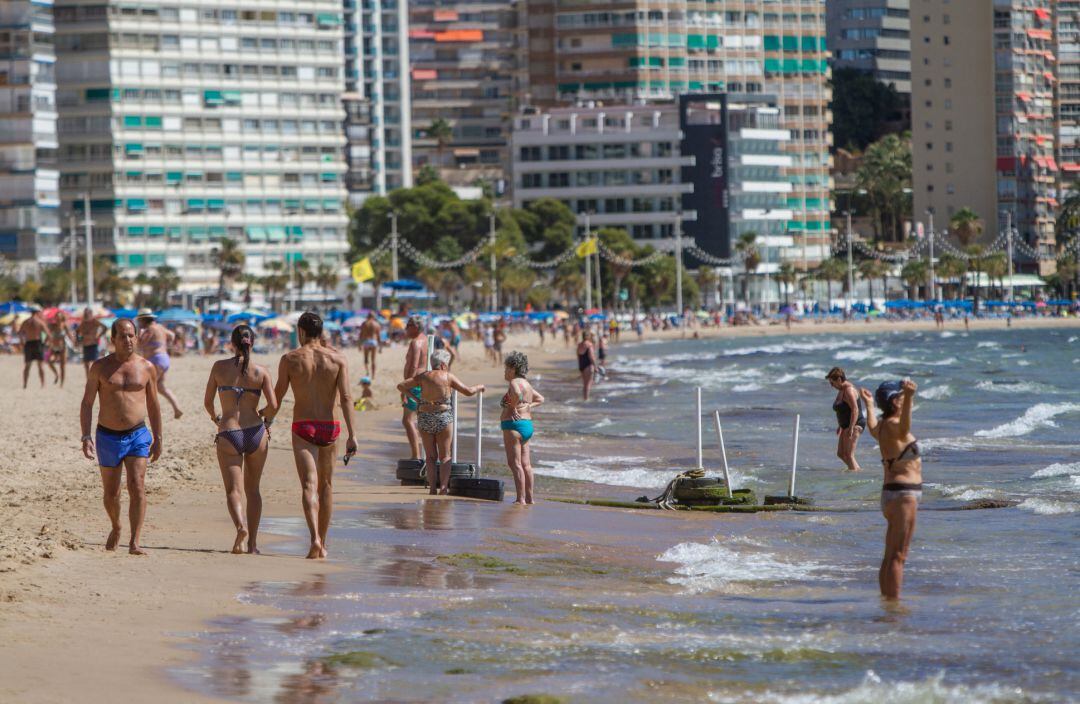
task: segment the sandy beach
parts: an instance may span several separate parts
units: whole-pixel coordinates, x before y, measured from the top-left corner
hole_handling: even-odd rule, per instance
[[[117,701],[189,702],[214,700],[177,687],[164,673],[196,656],[186,644],[213,619],[225,615],[259,615],[266,609],[237,599],[239,593],[254,582],[308,580],[341,568],[333,559],[333,526],[330,561],[306,561],[300,552],[283,552],[283,540],[267,533],[260,540],[264,556],[229,555],[232,533],[212,443],[214,428],[201,407],[209,358],[191,355],[175,359],[168,380],[186,412],[182,420],[165,419],[165,447],[162,459],[147,471],[148,509],[143,539],[150,556],[142,558],[102,550],[108,524],[101,506],[98,468],[79,453],[78,411],[84,377],[81,365],[69,365],[66,387],[55,386],[46,367],[46,388],[38,389],[35,370],[29,391],[20,390],[21,358],[0,357],[0,549],[0,701],[22,702]],[[350,470],[391,455],[402,445],[395,383],[400,372],[403,347],[388,347],[379,357],[380,371],[374,386],[378,409],[358,414],[360,453]],[[263,485],[266,517],[300,515],[300,498],[289,445],[290,395],[274,429]],[[781,325],[698,330],[701,338],[820,334],[877,334],[899,330],[934,330],[933,322],[876,322]],[[425,493],[422,489],[371,485],[335,479],[336,506],[413,504]],[[559,337],[541,349],[536,335],[512,336],[505,348],[528,352],[533,369],[548,375],[574,376],[564,365],[574,354]],[[485,382],[490,390],[503,389],[502,372],[486,363],[478,342],[463,343],[463,360],[453,371],[467,383]],[[1080,319],[1014,319],[1012,329],[1080,327]],[[1004,330],[1004,320],[971,321],[971,330]],[[349,352],[351,379],[358,380],[364,370],[358,351]],[[484,446],[493,464],[504,465],[500,448]],[[259,356],[256,361],[276,371],[276,356]],[[646,338],[683,337],[683,333],[646,333]],[[963,323],[949,322],[949,330],[963,331]],[[123,542],[127,540],[125,494]],[[624,341],[636,341],[634,334],[624,333]]]

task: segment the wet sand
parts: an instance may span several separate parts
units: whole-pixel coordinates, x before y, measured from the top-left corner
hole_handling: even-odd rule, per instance
[[[206,357],[189,356],[175,360],[169,381],[188,413],[182,421],[165,420],[165,456],[148,474],[149,509],[143,535],[151,556],[141,559],[102,551],[107,524],[101,504],[97,468],[78,453],[78,409],[83,377],[81,366],[69,366],[68,386],[61,390],[51,385],[51,374],[46,368],[47,388],[38,392],[33,374],[30,392],[19,389],[20,359],[0,357],[0,375],[6,393],[0,394],[0,594],[0,701],[106,701],[122,691],[124,698],[182,702],[214,700],[176,687],[164,673],[194,661],[193,651],[179,647],[219,616],[256,617],[275,613],[271,607],[236,598],[259,583],[315,581],[343,567],[333,562],[306,562],[293,541],[262,534],[263,557],[229,555],[232,534],[211,442],[213,427],[200,408],[208,365]],[[402,447],[398,408],[391,377],[398,374],[403,354],[399,346],[380,354],[381,373],[375,388],[380,410],[358,415],[361,453],[355,465],[363,476],[366,462],[377,462],[381,469]],[[267,521],[295,521],[300,515],[298,489],[288,447],[287,421],[292,413],[288,401],[275,430],[263,485]],[[336,487],[338,506],[415,506],[424,490],[338,480]],[[539,352],[535,334],[506,345],[529,352],[533,368],[544,374],[568,374],[552,365],[566,362],[574,352],[558,339]],[[464,379],[502,389],[501,372],[484,363],[479,345],[465,343],[465,361],[454,370]],[[897,323],[794,325],[790,333],[877,332],[896,329]],[[700,331],[702,337],[788,334],[783,325]],[[1077,320],[1015,320],[1012,327],[1077,326]],[[505,467],[500,447],[486,444],[487,464]],[[349,357],[353,380],[363,373],[358,352]],[[972,328],[1005,328],[1004,321],[972,321]],[[902,324],[907,329],[933,329],[933,322]],[[559,514],[594,510],[567,506]],[[257,359],[272,366],[275,356]]]

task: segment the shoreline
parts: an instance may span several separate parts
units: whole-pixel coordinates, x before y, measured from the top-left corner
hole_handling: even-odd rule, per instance
[[[22,360],[0,357],[0,377],[16,383],[0,404],[4,418],[21,418],[0,437],[0,503],[7,518],[0,541],[6,547],[0,559],[0,639],[6,677],[0,685],[0,699],[31,702],[87,700],[86,692],[102,692],[101,700],[119,685],[126,696],[165,702],[218,701],[179,687],[167,674],[170,669],[193,661],[192,633],[210,630],[212,621],[224,615],[257,616],[276,612],[236,599],[248,584],[267,581],[296,581],[348,568],[332,559],[325,562],[305,561],[302,552],[277,553],[289,538],[263,533],[264,555],[257,557],[228,555],[232,532],[210,439],[211,427],[201,416],[201,394],[210,359],[191,355],[178,359],[170,380],[189,416],[181,421],[165,420],[166,454],[148,473],[147,559],[130,557],[122,550],[112,556],[101,549],[107,526],[95,467],[80,457],[76,446],[78,401],[83,375],[79,366],[69,365],[68,386],[60,393],[51,385],[40,393],[20,392],[16,384]],[[382,372],[374,386],[379,409],[357,414],[361,461],[335,477],[337,508],[416,503],[424,489],[370,484],[347,477],[389,457],[403,445],[391,376],[396,376],[404,349],[393,346],[378,357]],[[900,330],[935,330],[931,321],[802,324],[698,329],[701,338],[797,336],[811,334],[872,334]],[[293,471],[285,423],[275,431],[263,481],[265,517],[300,516],[298,484]],[[550,338],[542,351],[536,334],[512,335],[505,348],[526,351],[535,374],[562,375],[574,349]],[[453,370],[467,383],[486,383],[492,392],[502,384],[501,370],[488,365],[478,342],[463,342],[464,361]],[[1080,319],[1013,319],[1013,328],[1080,328]],[[971,320],[971,331],[1007,330],[1005,320]],[[353,380],[363,371],[355,348],[348,353]],[[685,337],[679,330],[646,334],[645,340]],[[504,463],[497,445],[487,451],[494,465]],[[259,355],[256,361],[273,367],[276,357]],[[945,331],[963,332],[962,323],[952,322]],[[631,332],[620,344],[637,344]],[[104,570],[101,560],[117,560]]]

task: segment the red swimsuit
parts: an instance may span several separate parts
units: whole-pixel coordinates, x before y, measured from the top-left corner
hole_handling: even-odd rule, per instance
[[[340,425],[338,421],[305,420],[293,422],[292,431],[295,435],[309,443],[322,447],[328,446],[334,443],[340,433]]]

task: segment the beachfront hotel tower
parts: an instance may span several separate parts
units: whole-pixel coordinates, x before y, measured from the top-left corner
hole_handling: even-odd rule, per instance
[[[1054,210],[1058,202],[1054,94],[1057,77],[1052,5],[1048,0],[954,0],[949,3],[922,3],[912,10],[912,133],[914,218],[925,221],[931,212],[938,232],[948,227],[949,218],[960,208],[970,207],[984,222],[984,242],[997,238],[1010,216],[1020,238],[1045,255],[1054,252]],[[1053,261],[1040,264],[1042,274],[1052,270]]]
[[[1080,180],[1080,0],[1057,0],[1053,6],[1056,64],[1055,103],[1055,116],[1057,128],[1057,161],[1059,168],[1059,201]]]
[[[518,17],[524,0],[413,0],[408,2],[411,76],[414,169],[430,164],[450,186],[474,186],[481,183],[499,194],[504,190],[510,167],[509,148],[511,119],[519,91]],[[430,133],[429,128],[439,118],[449,124],[450,134],[441,136]]]
[[[907,98],[911,92],[910,0],[831,0],[827,5],[828,40],[833,59],[833,68],[850,68],[872,75],[878,82],[893,86],[897,92]]]
[[[272,261],[340,264],[347,249],[344,203],[343,18],[341,0],[308,0],[301,4],[271,0],[58,0],[56,7],[61,195],[65,208],[82,216],[84,195],[90,196],[95,252],[109,255],[129,274],[171,265],[182,276],[181,290],[191,292],[215,283],[218,276],[211,252],[224,237],[242,243],[249,273],[260,275]]]
[[[412,169],[411,86],[409,66],[408,5],[405,0],[343,0],[345,28],[344,46],[345,60],[345,90],[343,101],[346,113],[345,128],[347,140],[346,158],[348,165],[346,183],[351,203],[358,205],[370,194],[384,195],[393,189],[413,186]]]
[[[26,273],[34,272],[39,264],[54,264],[60,262],[59,179],[56,162],[57,146],[56,123],[54,29],[51,0],[6,0],[0,4],[0,256],[13,262]]]
[[[685,93],[718,92],[775,96],[780,113],[780,129],[788,130],[791,137],[783,147],[793,162],[782,171],[791,186],[783,227],[799,241],[797,265],[811,265],[828,255],[830,236],[830,89],[824,0],[745,0],[718,2],[699,0],[616,0],[609,2],[573,0],[530,0],[523,35],[525,92],[531,105],[546,107],[586,102],[622,104],[674,99]],[[780,211],[772,211],[769,217],[781,217]]]

